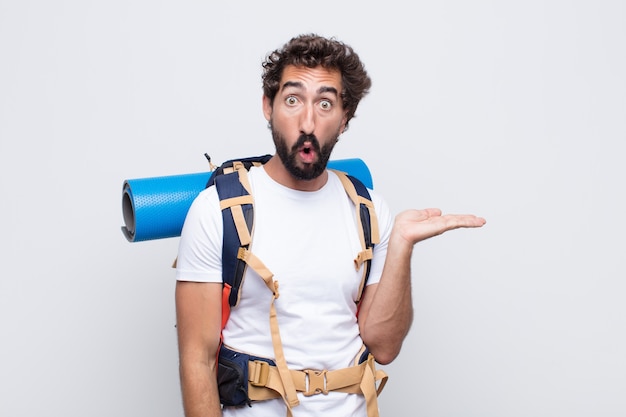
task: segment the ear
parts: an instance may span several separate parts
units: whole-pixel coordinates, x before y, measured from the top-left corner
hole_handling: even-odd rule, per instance
[[[346,131],[347,119],[347,112],[344,112],[340,127],[340,133],[344,133]]]
[[[272,112],[272,105],[269,98],[265,95],[264,94],[262,98],[262,102],[263,112],[265,117],[268,122],[271,120]]]

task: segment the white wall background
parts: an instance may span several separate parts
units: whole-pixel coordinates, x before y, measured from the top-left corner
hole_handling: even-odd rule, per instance
[[[382,416],[626,416],[626,246],[624,141],[626,137],[626,5],[622,0],[505,2],[496,0],[419,2],[389,1],[237,2],[117,0],[97,1],[0,0],[0,179],[2,226],[0,297],[0,416],[182,416],[178,381],[173,298],[176,239],[130,243],[122,236],[121,192],[124,179],[207,171],[204,151],[219,160],[274,151],[261,111],[260,62],[266,54],[297,33],[312,32],[335,36],[355,46],[373,77],[374,85],[333,157],[360,157],[368,163],[376,184],[395,210],[436,206],[447,212],[470,212],[485,216],[489,222],[482,230],[456,231],[418,245],[414,259],[415,322],[400,357],[386,369],[392,377],[380,400]]]

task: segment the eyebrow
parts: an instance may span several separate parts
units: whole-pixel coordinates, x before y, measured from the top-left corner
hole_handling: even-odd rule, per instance
[[[301,82],[297,81],[287,81],[282,85],[282,90],[289,87],[299,88],[300,89],[304,88],[304,86]],[[317,91],[318,94],[329,92],[333,93],[338,96],[338,92],[336,88],[329,86],[321,86]]]

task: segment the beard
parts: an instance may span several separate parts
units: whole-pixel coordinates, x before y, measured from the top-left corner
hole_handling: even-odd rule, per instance
[[[321,147],[318,140],[315,135],[301,135],[291,149],[289,149],[284,136],[274,129],[273,125],[270,125],[277,154],[285,167],[290,174],[297,179],[302,180],[311,180],[320,176],[325,170],[331,154],[339,136],[338,131],[334,138],[327,144]],[[318,154],[318,160],[310,164],[305,164],[302,166],[297,166],[297,157],[299,150],[306,142],[310,142],[313,150]]]

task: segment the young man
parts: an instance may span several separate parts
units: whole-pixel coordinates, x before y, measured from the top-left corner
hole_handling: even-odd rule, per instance
[[[379,411],[365,400],[374,388],[374,373],[366,369],[353,390],[333,390],[330,372],[353,367],[358,363],[362,347],[366,346],[378,363],[388,364],[397,356],[412,321],[410,262],[414,244],[458,227],[481,227],[486,220],[472,215],[442,215],[438,209],[408,210],[392,218],[386,203],[374,192],[370,192],[378,221],[380,241],[374,248],[369,278],[360,302],[356,304],[363,271],[355,269],[354,257],[361,249],[354,207],[336,173],[325,169],[333,148],[347,127],[360,101],[368,92],[371,82],[357,54],[348,46],[338,41],[312,35],[303,35],[292,39],[282,48],[271,53],[263,64],[263,111],[271,129],[276,152],[264,166],[251,168],[248,175],[254,198],[255,215],[252,251],[273,274],[273,287],[249,267],[246,272],[238,305],[232,308],[228,322],[222,333],[222,245],[223,223],[216,187],[209,187],[197,197],[189,211],[181,236],[177,267],[176,299],[181,379],[184,409],[186,417],[245,416],[373,416]],[[274,382],[283,393],[241,406],[221,406],[217,380],[218,354],[221,344],[220,333],[223,337],[223,345],[234,351],[279,361],[283,357],[289,372],[274,374]],[[270,311],[275,311],[280,342],[277,348],[270,317]],[[305,385],[295,396],[291,384],[303,375]],[[316,395],[308,392],[309,384],[318,384]]]

